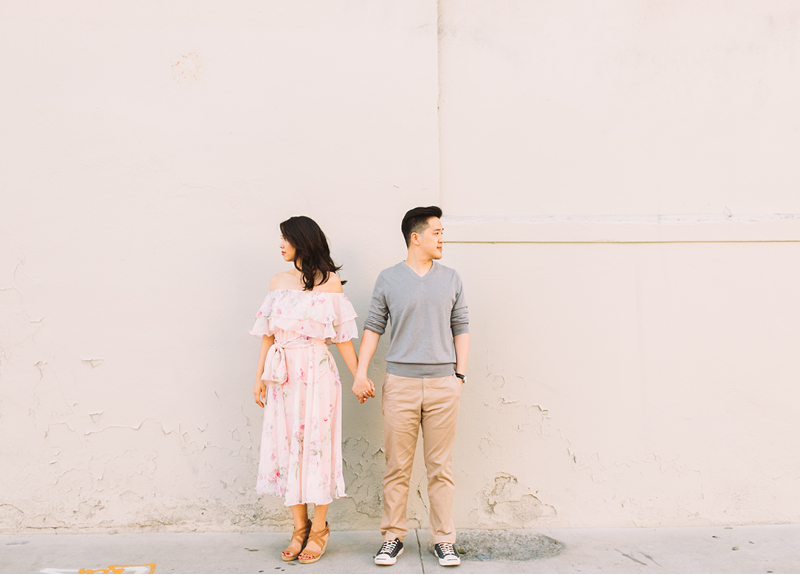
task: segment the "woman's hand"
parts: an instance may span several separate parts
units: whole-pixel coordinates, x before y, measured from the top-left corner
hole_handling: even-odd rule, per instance
[[[254,392],[255,401],[259,406],[263,408],[265,399],[266,389],[266,385],[262,379],[258,378],[255,383]]]
[[[359,399],[359,403],[365,403],[369,397],[375,397],[375,388],[373,382],[368,378],[366,376],[356,375],[352,390],[355,395]]]

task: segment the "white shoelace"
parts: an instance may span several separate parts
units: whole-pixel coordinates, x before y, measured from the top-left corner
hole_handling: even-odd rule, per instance
[[[451,543],[446,542],[438,544],[441,551],[445,556],[450,555],[456,556],[453,544]]]
[[[379,551],[378,555],[384,554],[391,555],[398,543],[394,540],[386,540],[382,545]]]

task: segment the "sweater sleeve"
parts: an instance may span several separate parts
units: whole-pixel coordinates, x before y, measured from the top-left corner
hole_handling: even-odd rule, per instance
[[[380,274],[377,279],[374,288],[368,314],[363,327],[380,335],[384,335],[389,315],[388,306],[386,300],[384,287],[385,285],[383,274]]]
[[[457,273],[455,280],[456,294],[456,300],[451,311],[450,323],[453,336],[469,333],[469,322],[468,307],[462,282],[460,277]]]

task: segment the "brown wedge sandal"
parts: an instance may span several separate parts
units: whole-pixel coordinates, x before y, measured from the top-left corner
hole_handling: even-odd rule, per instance
[[[320,547],[320,551],[316,554],[313,554],[305,549],[298,555],[300,564],[308,564],[317,562],[325,552],[330,534],[330,530],[327,521],[325,527],[322,531],[311,531],[308,537],[308,542],[314,542]],[[328,536],[329,537],[322,541],[324,536]]]
[[[296,540],[300,542],[300,548],[301,550],[294,554],[289,554],[286,549],[282,553],[282,557],[283,561],[293,561],[299,556],[305,546],[310,533],[312,524],[310,520],[308,520],[306,526],[294,530],[289,544]]]

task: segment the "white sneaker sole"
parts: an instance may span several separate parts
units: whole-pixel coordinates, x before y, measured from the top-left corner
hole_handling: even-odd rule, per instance
[[[381,565],[386,566],[393,565],[397,562],[397,558],[403,553],[404,549],[401,549],[395,557],[388,557],[384,559],[379,559],[378,556],[375,557],[374,562],[377,565]]]
[[[438,555],[437,557],[440,565],[443,566],[459,566],[461,562],[460,558],[451,559],[443,558],[438,558]]]

